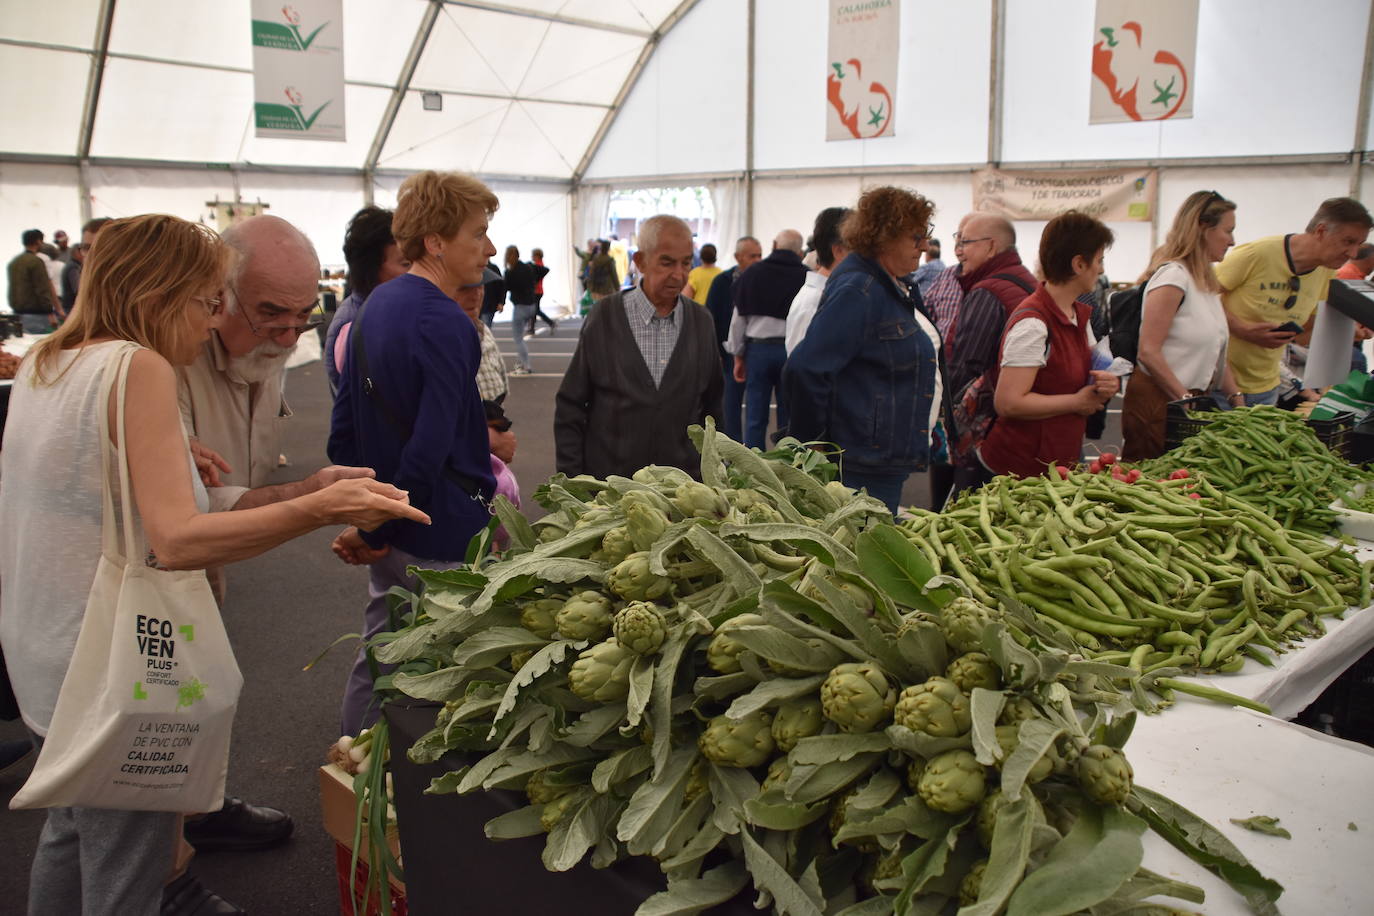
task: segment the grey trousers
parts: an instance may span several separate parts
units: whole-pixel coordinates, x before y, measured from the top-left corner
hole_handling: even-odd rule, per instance
[[[166,812],[131,811],[68,807],[48,808],[48,817],[40,835],[31,870],[28,909],[29,916],[49,916],[53,914],[79,914],[83,916],[158,916],[163,888],[173,869],[174,851],[181,824],[181,814]]]
[[[418,578],[406,574],[407,567],[413,565],[426,569],[445,570],[460,568],[463,563],[421,559],[393,547],[388,555],[369,567],[369,600],[364,613],[364,641],[389,628],[388,591],[396,585],[415,593],[420,585]],[[341,709],[341,734],[355,736],[362,728],[371,726],[380,717],[380,709],[375,702],[372,677],[368,667],[364,650],[359,648],[346,686]],[[390,671],[390,666],[381,666],[381,674]]]

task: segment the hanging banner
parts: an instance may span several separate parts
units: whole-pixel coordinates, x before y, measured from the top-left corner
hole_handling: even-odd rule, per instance
[[[1071,209],[1082,211],[1102,221],[1150,221],[1153,215],[1157,196],[1158,176],[1156,169],[1139,169],[1054,172],[1005,170],[988,168],[974,173],[973,193],[975,210],[994,212],[1013,220],[1046,220]]]
[[[271,138],[345,141],[345,126],[342,0],[298,0],[293,4],[279,5],[277,0],[252,0],[251,17],[254,69],[255,124],[257,137]]]
[[[1093,36],[1090,117],[1091,124],[1192,118],[1199,0],[1097,0],[1095,26]]]
[[[826,139],[831,141],[893,136],[893,116],[898,70],[900,27],[900,4],[894,0],[830,0],[828,28],[828,51]]]

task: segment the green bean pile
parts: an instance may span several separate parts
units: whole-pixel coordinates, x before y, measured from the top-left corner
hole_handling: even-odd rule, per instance
[[[979,490],[966,492],[942,514],[920,510],[900,527],[937,569],[962,581],[976,599],[995,605],[999,594],[1018,599],[1049,625],[1067,634],[1092,657],[1147,673],[1164,668],[1235,671],[1251,656],[1267,666],[1293,640],[1325,633],[1323,617],[1370,604],[1370,568],[1338,544],[1331,546],[1315,535],[1286,530],[1261,509],[1216,488],[1208,479],[1117,481],[1104,474],[1074,473],[1066,479],[1000,477]]]
[[[1350,510],[1368,513],[1374,513],[1374,489],[1370,489],[1358,497],[1347,495],[1342,500],[1345,507]]]
[[[1146,476],[1164,476],[1178,467],[1205,474],[1214,485],[1259,507],[1288,529],[1324,534],[1335,530],[1336,514],[1329,505],[1348,492],[1358,482],[1374,479],[1374,474],[1351,465],[1329,450],[1299,415],[1270,406],[1259,406],[1198,415],[1210,421],[1203,429],[1163,456],[1140,465]]]

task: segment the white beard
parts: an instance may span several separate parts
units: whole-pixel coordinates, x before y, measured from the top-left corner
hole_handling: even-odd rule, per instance
[[[249,354],[242,357],[231,357],[229,361],[229,372],[250,384],[263,382],[280,373],[285,365],[287,357],[294,351],[295,346],[282,347],[271,341],[266,341]]]

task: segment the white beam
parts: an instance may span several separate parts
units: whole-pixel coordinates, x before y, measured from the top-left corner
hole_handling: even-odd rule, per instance
[[[369,177],[375,172],[377,164],[402,103],[443,4],[441,0],[430,0],[418,26],[410,49],[404,61],[386,108],[378,124],[377,130],[364,162],[363,170]]]
[[[541,11],[476,0],[443,0],[448,5],[462,7],[529,18],[581,27],[630,35],[647,39],[656,34],[668,31],[664,26],[657,30],[637,29],[620,25]]]

